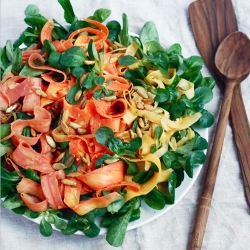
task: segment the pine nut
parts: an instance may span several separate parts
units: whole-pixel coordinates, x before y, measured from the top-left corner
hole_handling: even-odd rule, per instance
[[[138,123],[141,128],[144,128],[145,125],[143,119],[141,117],[138,119]]]
[[[95,61],[91,60],[85,60],[84,63],[86,65],[91,65],[95,64]]]
[[[86,158],[82,155],[80,155],[81,160],[85,163],[87,164],[88,163]]]
[[[82,135],[86,133],[87,132],[86,129],[82,128],[77,128],[77,133],[80,135]]]
[[[101,98],[102,100],[107,101],[112,101],[117,99],[118,98],[114,95],[110,96],[105,96]]]
[[[61,121],[61,127],[62,129],[65,134],[69,134],[70,131],[68,125],[63,121]]]
[[[136,102],[136,105],[137,109],[143,110],[145,105],[144,104],[143,102]]]
[[[30,129],[31,135],[32,137],[36,137],[37,135],[37,134],[34,128],[32,128]]]
[[[154,109],[154,107],[152,105],[148,104],[144,104],[144,106],[145,110],[149,111],[153,111]]]
[[[157,114],[161,114],[164,113],[163,109],[161,108],[157,108],[152,111]]]
[[[134,133],[132,129],[130,129],[129,132],[130,138],[132,139],[136,137],[138,135]]]
[[[118,160],[120,159],[107,159],[103,161],[105,162],[103,163],[110,164],[120,161]]]
[[[151,133],[151,137],[154,138],[155,136],[155,129],[157,125],[155,124],[153,124],[150,128]]]
[[[57,157],[56,157],[54,161],[57,163],[57,162],[61,161],[65,154],[65,152],[60,153]]]
[[[60,163],[55,163],[52,165],[53,169],[58,170],[62,170],[66,168],[66,166],[64,164]]]
[[[82,94],[82,90],[79,90],[76,94],[74,98],[74,101],[78,101]]]
[[[154,100],[149,98],[146,98],[142,100],[145,104],[153,104],[154,102]]]
[[[72,172],[68,174],[67,173],[67,177],[77,177],[82,175],[82,173],[80,172]]]
[[[74,155],[69,155],[69,157],[65,160],[64,164],[66,167],[67,168],[68,168],[73,164],[75,156],[74,158]]]
[[[145,131],[149,129],[150,128],[149,124],[147,124],[142,128],[140,129],[143,131]]]
[[[61,182],[66,185],[72,186],[76,186],[77,184],[74,180],[64,179],[62,179]]]
[[[16,104],[14,104],[6,109],[5,112],[6,113],[10,113],[15,110],[18,106],[17,102]]]
[[[68,110],[64,110],[62,115],[62,119],[60,119],[64,122],[66,122],[68,120],[69,116],[69,111]]]
[[[52,148],[56,148],[56,144],[52,137],[48,135],[45,135],[46,139],[46,140],[50,147],[51,146]]]
[[[88,101],[89,100],[84,100],[82,103],[81,108],[84,109]]]
[[[141,86],[134,86],[133,89],[136,90],[137,93],[143,98],[148,98],[148,94],[146,89]]]
[[[90,156],[87,152],[85,155],[85,156],[87,163],[87,165],[90,165]]]
[[[137,126],[136,128],[136,132],[139,137],[142,137],[142,133],[141,129]]]
[[[70,122],[68,125],[72,128],[74,129],[81,128],[81,124],[80,126],[79,124],[74,122]]]

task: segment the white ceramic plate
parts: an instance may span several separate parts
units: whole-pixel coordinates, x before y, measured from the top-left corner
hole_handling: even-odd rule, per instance
[[[140,219],[137,220],[129,223],[127,230],[129,230],[137,228],[152,221],[166,213],[168,211],[176,205],[186,194],[190,189],[196,180],[201,170],[203,165],[198,166],[194,167],[193,174],[193,178],[189,178],[185,172],[185,174],[184,179],[180,186],[175,190],[175,203],[171,205],[167,205],[161,210],[155,210],[151,208],[142,201],[142,204],[140,210],[141,210],[141,214]],[[208,129],[200,129],[196,127],[195,128],[195,129],[201,136],[207,140],[208,140]],[[30,220],[38,224],[40,224],[41,218],[39,217],[34,219],[24,216],[25,217]],[[102,235],[106,233],[107,229],[102,227],[99,235]],[[131,32],[128,33],[133,36],[138,36],[138,34]],[[74,234],[82,235],[84,234],[80,231],[79,231]],[[100,219],[97,218],[97,223],[100,227]],[[55,225],[52,225],[53,229],[58,231],[59,230],[53,226]]]

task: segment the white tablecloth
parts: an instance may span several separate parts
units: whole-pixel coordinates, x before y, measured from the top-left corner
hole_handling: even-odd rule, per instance
[[[243,188],[243,184],[236,149],[233,138],[230,122],[227,127],[226,135],[210,212],[202,249],[217,250],[243,250],[250,249],[250,215]],[[120,1],[104,0],[70,0],[78,17],[86,17],[90,15],[98,8],[107,8],[113,11],[109,19],[121,21],[123,12],[128,15],[130,31],[138,33],[145,22],[151,20],[155,22],[159,33],[161,43],[166,47],[174,43],[181,43],[184,57],[200,54],[196,46],[188,17],[188,7],[192,0],[157,0],[153,1],[147,0]],[[182,200],[172,209],[164,215],[153,221],[136,229],[127,232],[123,246],[116,249],[149,250],[173,249],[178,250],[187,249],[191,236],[199,198],[205,176],[207,164],[206,163],[194,185]],[[83,249],[87,250],[100,249],[104,250],[113,249],[106,241],[104,236],[99,236],[93,239],[83,236],[75,235],[66,237],[56,230],[51,237],[45,238],[39,234],[38,225],[20,216],[16,215],[11,211],[1,208],[1,235],[0,250],[52,250],[56,249],[69,250]],[[41,13],[48,18],[54,18],[58,21],[63,23],[63,11],[59,4],[56,0],[1,0],[1,48],[7,39],[14,41],[27,25],[23,22],[25,6],[32,3],[39,6]],[[239,29],[244,32],[250,37],[250,2],[243,0],[233,0]],[[205,107],[218,118],[218,112],[222,98],[217,87],[215,87],[213,100]],[[250,118],[250,77],[242,83],[242,90],[248,116]],[[209,130],[209,143],[213,141],[216,123]],[[208,70],[204,66],[203,75],[209,76]]]

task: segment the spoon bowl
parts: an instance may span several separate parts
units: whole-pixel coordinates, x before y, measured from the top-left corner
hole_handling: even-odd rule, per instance
[[[250,69],[250,41],[248,37],[242,32],[236,31],[227,36],[220,45],[217,50],[215,57],[215,64],[217,69],[226,79],[231,80],[241,79],[248,76]]]

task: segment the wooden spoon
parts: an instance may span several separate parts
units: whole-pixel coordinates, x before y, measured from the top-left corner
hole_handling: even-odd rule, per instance
[[[190,249],[201,249],[203,239],[210,208],[211,204],[211,199],[213,194],[219,162],[226,130],[234,87],[246,78],[250,72],[250,40],[244,33],[236,31],[225,38],[218,48],[215,58],[215,64],[219,72],[224,76],[225,92],[215,135],[212,149],[209,161],[208,169],[200,200],[199,208],[197,213],[191,242]]]

